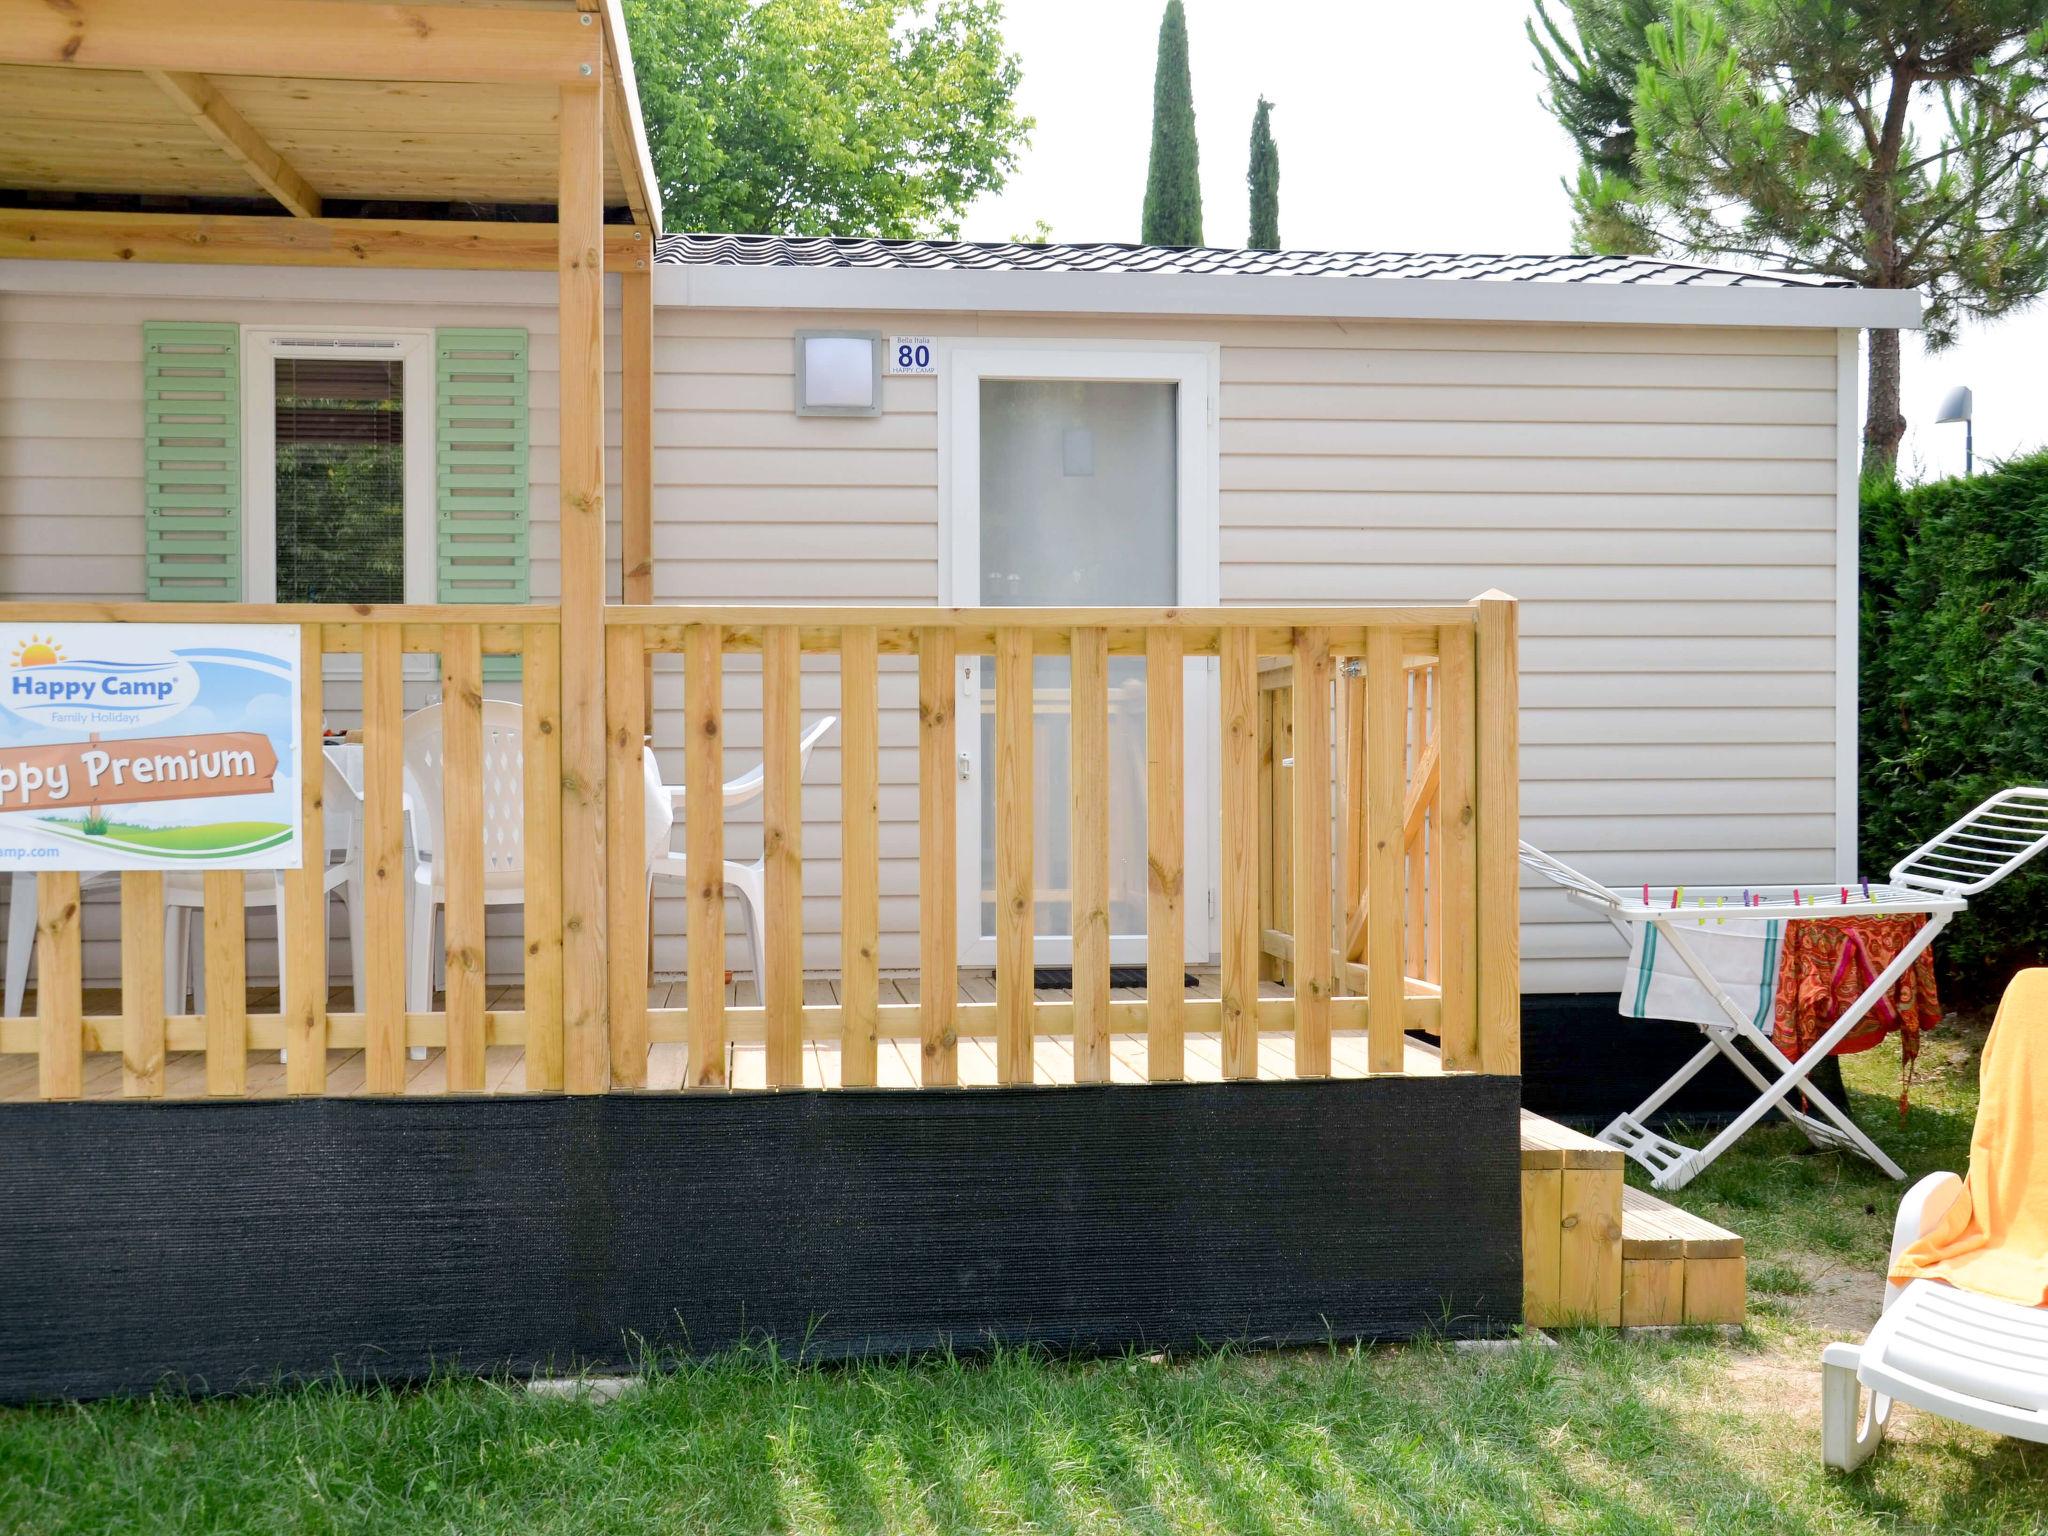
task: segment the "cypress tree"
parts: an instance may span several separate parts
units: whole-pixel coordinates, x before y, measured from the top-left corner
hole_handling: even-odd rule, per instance
[[[1140,237],[1145,243],[1170,246],[1195,246],[1203,244],[1197,143],[1188,56],[1187,28],[1182,0],[1167,0],[1159,34],[1154,93],[1154,119]]]
[[[1252,127],[1247,181],[1250,197],[1249,248],[1262,250],[1279,250],[1278,205],[1280,171],[1278,151],[1270,129],[1271,103],[1261,95],[1258,102]]]

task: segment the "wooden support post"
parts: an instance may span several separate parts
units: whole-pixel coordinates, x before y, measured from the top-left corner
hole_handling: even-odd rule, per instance
[[[879,1019],[879,855],[878,636],[874,626],[851,626],[841,636],[842,823],[841,1018],[841,1086],[873,1086],[876,1080]]]
[[[723,662],[721,629],[714,625],[690,625],[684,630],[686,732],[684,813],[686,838],[688,952],[687,993],[688,1027],[687,1085],[692,1088],[719,1088],[726,1085],[725,952],[726,923],[723,866]]]
[[[950,629],[935,627],[919,630],[920,801],[919,876],[921,1086],[950,1086],[957,1083],[956,993],[957,989],[957,818],[955,764],[955,636]]]
[[[603,67],[586,83],[560,88],[559,279],[562,698],[562,920],[565,1087],[572,1093],[600,1093],[610,1085],[605,882],[602,852],[605,833],[605,485],[603,451]]]
[[[365,1015],[365,1091],[377,1095],[403,1092],[406,1074],[407,869],[404,855],[401,634],[398,624],[375,623],[363,626],[362,653],[364,754],[365,998],[357,1001],[358,1011]]]
[[[1185,907],[1183,638],[1178,631],[1155,627],[1146,632],[1147,806],[1148,887],[1147,908],[1147,1000],[1148,1078],[1154,1081],[1179,1080],[1185,1076]]]
[[[1478,913],[1476,904],[1475,705],[1475,629],[1471,623],[1438,628],[1438,816],[1433,830],[1436,840],[1435,872],[1440,918],[1440,1044],[1446,1071],[1476,1071],[1480,1067],[1477,998]]]
[[[1029,1084],[1033,1078],[1034,1012],[1033,941],[1035,902],[1033,847],[1033,801],[1034,659],[1031,633],[1022,629],[996,630],[996,782],[995,807],[997,968],[997,1079],[1001,1084]]]
[[[635,1089],[646,1085],[649,1043],[648,998],[649,903],[644,765],[646,656],[641,628],[620,624],[607,628],[607,788],[608,1004],[612,1084]]]
[[[1368,630],[1363,723],[1361,751],[1364,773],[1365,897],[1371,917],[1367,936],[1368,976],[1368,1071],[1400,1073],[1404,1063],[1403,806],[1406,735],[1406,682],[1401,632],[1381,625]]]
[[[1076,628],[1071,635],[1070,725],[1071,913],[1073,956],[1073,1048],[1076,1082],[1107,1082],[1110,1077],[1110,1012],[1108,635],[1101,627]]]
[[[1260,965],[1259,934],[1261,874],[1259,816],[1270,795],[1269,777],[1260,764],[1261,693],[1258,684],[1255,635],[1247,628],[1225,627],[1220,640],[1221,733],[1221,971],[1223,1076],[1236,1079],[1257,1078],[1258,1062],[1257,1002]]]
[[[559,627],[535,623],[524,628],[521,714],[526,865],[524,884],[524,1002],[528,1028],[525,1052],[526,1086],[529,1091],[561,1091],[564,1081],[564,1038],[562,1021],[561,746],[561,672]]]
[[[1479,1071],[1505,1075],[1520,1074],[1519,952],[1519,805],[1517,607],[1514,599],[1494,590],[1477,599],[1476,655],[1478,992]]]
[[[287,1093],[315,1096],[325,1091],[327,1062],[328,941],[327,847],[324,820],[325,759],[319,748],[324,721],[322,627],[315,622],[300,627],[300,779],[302,863],[285,875],[285,904],[278,938],[286,989],[280,1001],[285,1024]],[[158,954],[156,991],[158,1080],[154,1091],[161,1094],[161,944],[145,945]],[[132,1010],[127,953],[127,907],[130,895],[124,876],[124,1007]],[[160,933],[161,884],[156,892]],[[363,999],[353,999],[352,1008],[362,1012]]]
[[[769,1087],[803,1087],[803,963],[800,650],[798,629],[777,624],[763,634],[763,762],[765,782],[763,822],[766,911],[766,976],[761,984],[766,1028],[766,1074]]]
[[[123,1029],[123,1093],[132,1097],[160,1097],[164,1094],[166,1044],[163,981],[164,891],[161,871],[130,870],[121,875],[121,949]],[[316,818],[306,839],[308,863],[313,861],[313,851],[322,847]],[[324,1030],[320,1060],[324,1071]]]
[[[207,870],[203,876],[203,958],[206,988],[205,1032],[206,1048],[205,1076],[208,1095],[240,1098],[246,1089],[248,1051],[245,902],[245,875],[239,870]]]
[[[39,1095],[46,1099],[78,1098],[82,1092],[83,1063],[81,883],[77,872],[55,871],[39,874],[36,883],[37,913],[37,1014],[39,1022]]]
[[[1331,921],[1331,791],[1332,787],[1331,696],[1332,667],[1329,637],[1323,630],[1297,630],[1293,646],[1292,755],[1291,792],[1293,819],[1292,858],[1296,1076],[1325,1077],[1331,1073],[1330,1000],[1334,993]]]

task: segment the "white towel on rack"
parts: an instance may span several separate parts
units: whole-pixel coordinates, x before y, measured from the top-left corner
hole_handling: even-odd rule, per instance
[[[1699,909],[1697,916],[1682,908],[1673,920],[1685,945],[1737,1007],[1761,1032],[1770,1033],[1781,952],[1783,921],[1717,917],[1717,909]],[[1631,945],[1620,989],[1620,1011],[1624,1016],[1717,1025],[1729,1022],[1727,1016],[1653,922],[1630,923]]]

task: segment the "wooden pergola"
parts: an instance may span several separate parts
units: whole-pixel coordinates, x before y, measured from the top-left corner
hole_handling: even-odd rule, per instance
[[[651,576],[651,271],[660,216],[619,0],[439,0],[399,5],[357,0],[0,0],[0,249],[1,258],[558,272],[560,305],[563,1006],[566,1086],[593,1092],[607,1085],[604,845],[606,658],[603,281],[607,269],[622,274],[624,601],[648,602]]]

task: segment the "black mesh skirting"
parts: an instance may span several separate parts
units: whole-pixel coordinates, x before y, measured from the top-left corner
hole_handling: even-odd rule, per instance
[[[811,1359],[1005,1342],[1075,1349],[1492,1333],[1520,1316],[1516,1079],[1417,1078],[1047,1089],[521,1098],[11,1105],[0,1110],[0,1400],[104,1396],[169,1384],[215,1392],[317,1375],[415,1377],[435,1368],[473,1371],[630,1364],[641,1343],[702,1352],[768,1336]]]

